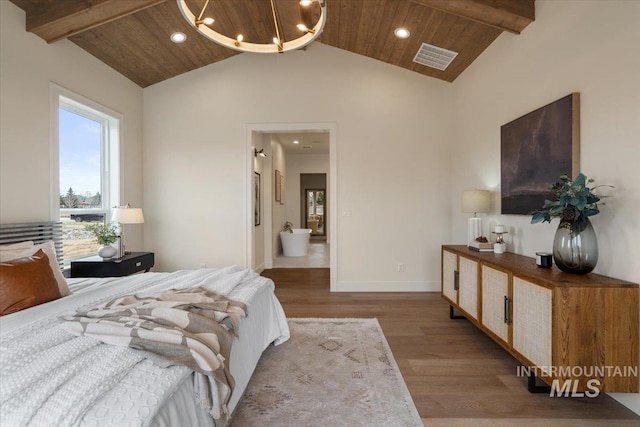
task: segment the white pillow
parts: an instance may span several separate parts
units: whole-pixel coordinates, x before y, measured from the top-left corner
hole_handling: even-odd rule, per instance
[[[5,249],[0,250],[0,262],[5,262],[14,260],[19,258],[28,257],[32,255],[40,249],[42,249],[49,259],[49,263],[57,282],[60,293],[63,297],[66,296],[71,295],[71,293],[57,261],[55,246],[52,240],[42,244],[34,245],[33,242],[24,242],[16,245],[22,245],[27,243],[31,243],[30,247],[23,248]],[[14,245],[6,245],[10,247]]]

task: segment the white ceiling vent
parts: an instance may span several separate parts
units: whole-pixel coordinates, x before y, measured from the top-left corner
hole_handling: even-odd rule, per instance
[[[425,43],[423,43],[417,53],[413,60],[415,62],[430,67],[443,71],[448,67],[450,63],[454,60],[458,53]]]

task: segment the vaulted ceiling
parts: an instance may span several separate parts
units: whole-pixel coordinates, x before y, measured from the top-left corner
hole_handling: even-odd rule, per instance
[[[504,31],[519,34],[535,17],[534,0],[325,0],[327,15],[324,31],[315,41],[369,57],[425,75],[452,82]],[[26,12],[26,29],[50,43],[66,38],[142,87],[150,85],[198,68],[223,60],[240,53],[214,43],[198,33],[183,17],[175,0],[10,0]],[[210,7],[217,8],[216,22],[246,33],[271,33],[273,27],[268,0],[210,0]],[[452,63],[443,71],[412,62],[423,42],[458,53]],[[302,19],[297,0],[276,0],[279,4],[281,21],[297,23]],[[185,33],[188,40],[176,45],[168,38],[176,30]],[[405,26],[410,32],[410,38],[400,40],[394,36],[394,29]],[[188,0],[195,10],[201,8],[205,0]]]

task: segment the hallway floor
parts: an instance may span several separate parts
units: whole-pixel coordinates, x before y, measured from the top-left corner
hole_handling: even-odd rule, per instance
[[[323,242],[315,242],[312,240],[309,244],[308,256],[299,257],[286,257],[280,254],[274,261],[273,268],[329,268],[329,252],[330,254],[329,245]]]

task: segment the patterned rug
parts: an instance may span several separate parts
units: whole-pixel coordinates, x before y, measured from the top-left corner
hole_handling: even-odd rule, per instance
[[[291,339],[278,347],[269,347],[263,355],[232,420],[232,427],[263,426],[297,426],[419,426],[423,425],[377,319],[289,319]]]

